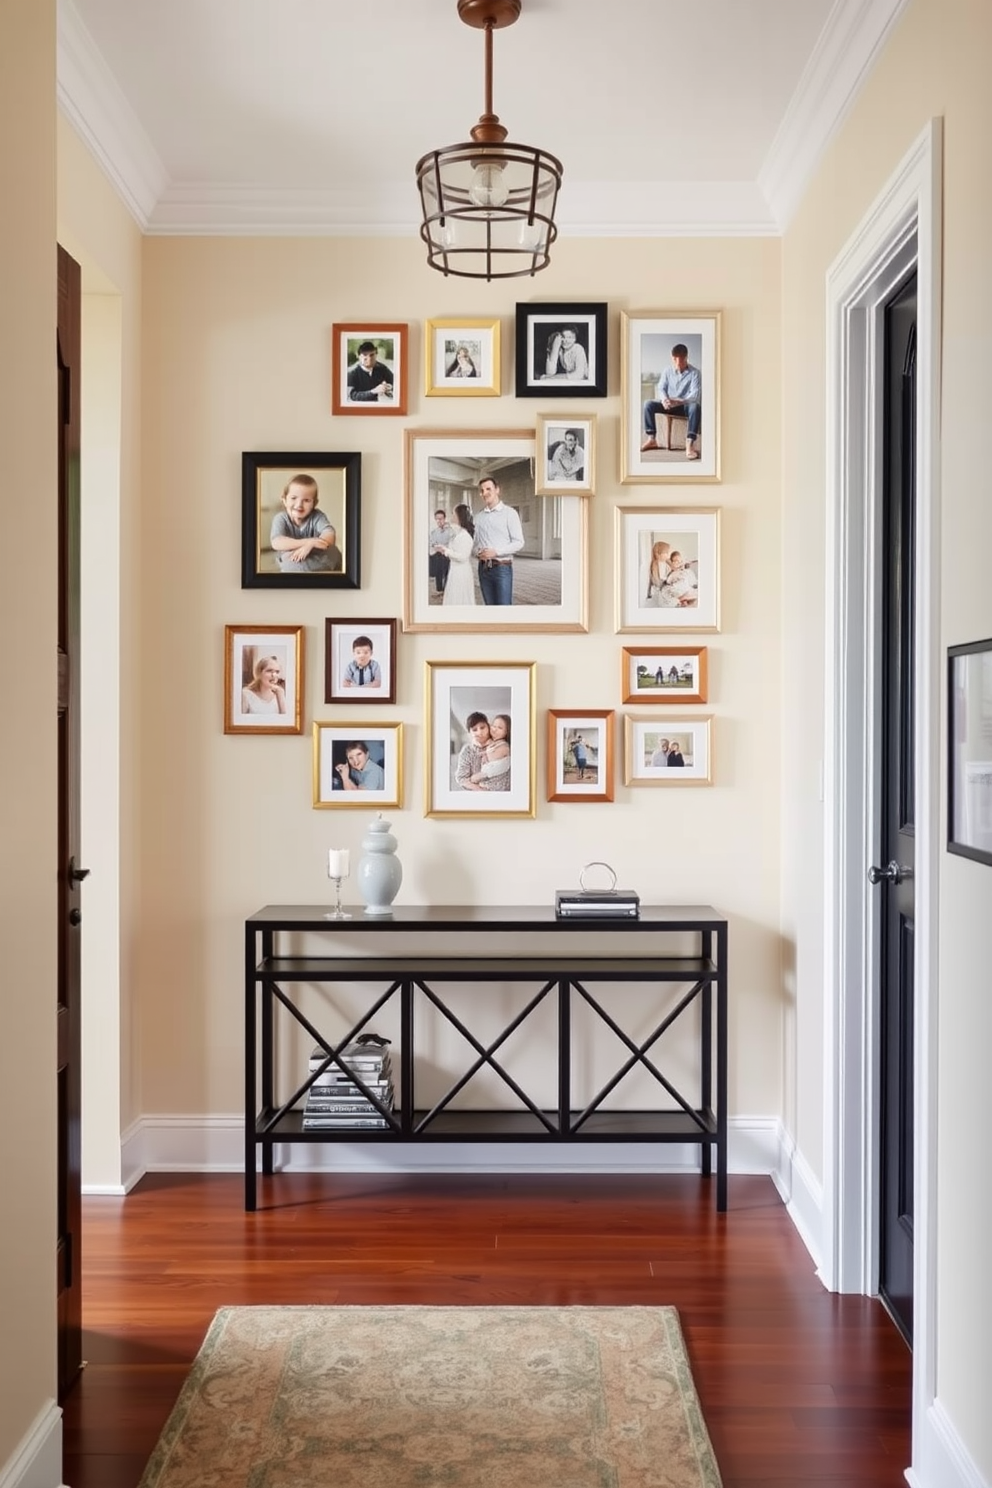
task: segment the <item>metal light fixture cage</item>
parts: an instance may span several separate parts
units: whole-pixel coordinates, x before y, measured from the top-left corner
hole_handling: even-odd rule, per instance
[[[558,235],[554,217],[563,169],[559,159],[541,149],[505,141],[507,132],[492,109],[492,30],[514,23],[519,14],[522,0],[457,0],[460,19],[485,31],[485,111],[471,131],[470,141],[429,152],[417,162],[416,175],[424,219],[419,232],[428,249],[428,264],[444,274],[489,280],[532,275],[550,263],[550,248]]]

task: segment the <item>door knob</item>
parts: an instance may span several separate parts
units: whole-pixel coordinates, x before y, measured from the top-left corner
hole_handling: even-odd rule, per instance
[[[69,912],[68,918],[71,925],[75,927],[81,923],[82,917],[82,911],[77,907],[73,907]]]
[[[75,858],[70,858],[68,869],[68,880],[71,888],[76,884],[83,881],[89,874],[91,870],[77,867]]]
[[[911,867],[902,866],[892,859],[885,867],[873,866],[869,867],[867,876],[870,884],[875,885],[883,881],[897,884],[902,881],[913,877],[913,871]]]

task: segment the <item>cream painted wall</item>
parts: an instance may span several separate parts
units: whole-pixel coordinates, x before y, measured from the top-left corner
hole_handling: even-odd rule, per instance
[[[987,248],[992,228],[992,181],[987,168],[992,109],[986,64],[992,45],[992,11],[980,0],[917,0],[909,7],[822,167],[783,243],[784,476],[783,553],[785,632],[783,639],[783,928],[799,948],[796,979],[799,1014],[795,1053],[798,1145],[812,1168],[822,1173],[822,999],[835,993],[822,987],[822,815],[817,796],[817,761],[822,753],[823,617],[825,277],[828,267],[931,116],[944,116],[943,432],[941,518],[942,645],[992,635],[992,588],[988,575],[992,511],[984,481],[992,301]],[[988,1382],[992,1377],[992,1283],[986,1255],[992,1215],[986,1144],[987,1053],[992,1033],[987,971],[992,953],[992,872],[940,852],[939,1120],[937,1278],[937,1396],[986,1481],[992,1478],[992,1423],[988,1411]]]
[[[610,398],[581,406],[599,417],[598,494],[590,501],[590,632],[583,636],[401,635],[398,704],[380,715],[406,723],[406,804],[392,815],[406,873],[399,902],[545,903],[591,859],[605,859],[648,900],[715,903],[732,917],[731,1111],[774,1116],[781,1112],[782,1000],[778,925],[779,463],[779,246],[776,241],[564,242],[544,283],[483,286],[443,281],[412,241],[149,240],[145,243],[141,524],[142,900],[149,908],[136,925],[144,1113],[236,1112],[241,1102],[241,928],[244,915],[265,903],[323,900],[327,845],[358,847],[367,815],[311,809],[310,721],[335,713],[322,703],[323,622],[330,614],[376,617],[400,613],[404,427],[519,428],[556,403],[513,398],[512,333],[516,298],[609,301]],[[613,631],[613,514],[617,505],[720,505],[723,519],[723,631],[709,638],[716,785],[709,789],[655,790],[617,787],[615,804],[580,807],[544,801],[544,712],[553,707],[619,707],[620,638]],[[424,819],[422,798],[424,661],[478,658],[537,660],[540,804],[536,821],[486,822]],[[619,486],[619,310],[723,309],[723,482],[718,486]],[[361,592],[284,594],[240,588],[240,455],[244,451],[325,449],[363,452],[363,575]],[[301,738],[225,737],[222,731],[223,627],[270,621],[306,625],[307,729]],[[410,322],[413,375],[409,418],[330,417],[330,326],[364,316]],[[422,323],[427,317],[499,313],[503,332],[503,396],[498,399],[428,399],[422,395]]]
[[[0,494],[6,557],[0,592],[0,631],[17,655],[16,698],[4,724],[0,781],[0,1123],[4,1128],[0,1265],[0,1472],[16,1451],[37,1451],[51,1423],[56,1388],[55,1179],[56,831],[56,738],[57,486],[55,341],[56,309],[54,77],[55,63],[55,0],[6,0],[0,11],[0,194],[7,210],[0,242],[0,442],[4,474]]]

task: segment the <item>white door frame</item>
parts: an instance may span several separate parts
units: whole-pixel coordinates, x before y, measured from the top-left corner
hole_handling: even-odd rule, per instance
[[[877,688],[880,623],[877,595],[881,452],[876,443],[882,404],[880,319],[884,300],[915,260],[918,277],[917,346],[917,492],[915,734],[916,761],[914,1366],[913,1460],[920,1461],[920,1430],[935,1393],[937,942],[939,703],[940,694],[938,548],[942,128],[939,118],[928,125],[828,273],[827,626],[825,760],[825,1111],[823,1279],[832,1290],[873,1294],[877,1289],[877,1189],[879,1110],[875,1076],[878,1038],[873,981],[879,934],[879,897],[867,888],[866,871],[878,852],[878,783],[867,766],[878,757],[879,715]]]

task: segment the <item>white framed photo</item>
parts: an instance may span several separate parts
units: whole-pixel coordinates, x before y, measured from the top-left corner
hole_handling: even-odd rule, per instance
[[[595,414],[572,418],[559,414],[538,416],[537,425],[537,455],[539,466],[535,476],[535,488],[538,495],[551,495],[567,493],[590,495],[595,491]]]
[[[313,748],[312,769],[313,805],[315,809],[377,808],[402,805],[402,753],[403,725],[399,723],[361,722],[340,724],[329,721],[316,721],[313,726]]]
[[[631,786],[652,785],[667,786],[712,784],[711,716],[657,718],[627,713],[624,718],[624,783]]]
[[[625,483],[717,482],[720,478],[720,374],[719,347],[720,312],[678,312],[621,314],[621,481]]]
[[[617,507],[616,512],[616,632],[683,631],[715,632],[719,630],[719,509]]]
[[[434,817],[533,817],[536,813],[536,766],[535,663],[477,661],[464,663],[434,661],[426,664],[425,816]]]

